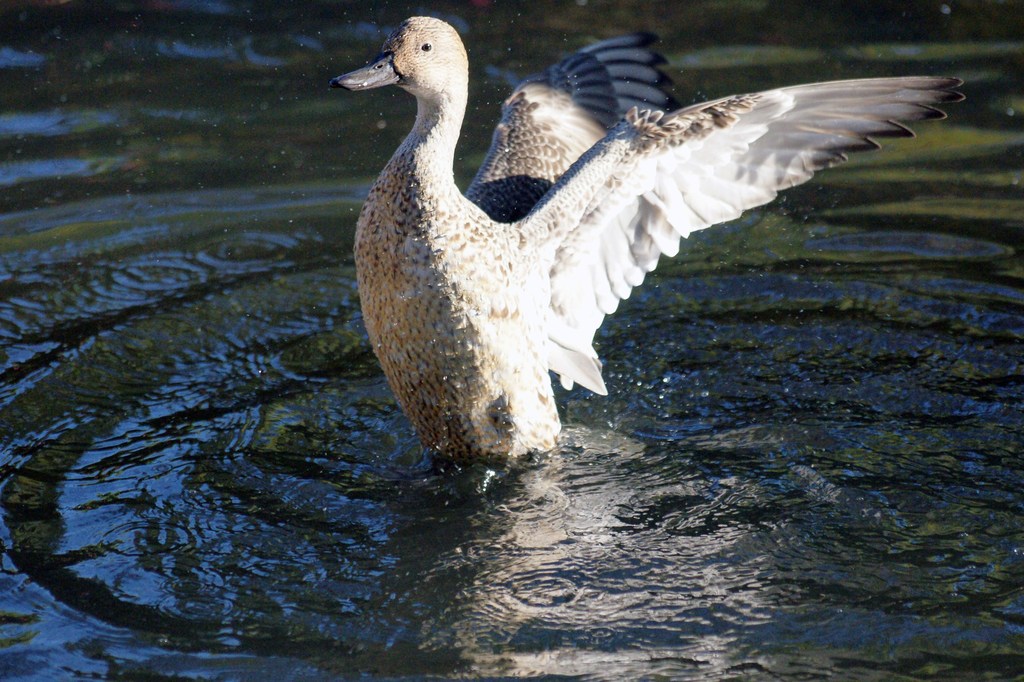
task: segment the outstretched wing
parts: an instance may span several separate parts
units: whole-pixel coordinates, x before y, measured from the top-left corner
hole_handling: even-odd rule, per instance
[[[676,255],[681,236],[738,217],[744,210],[772,201],[778,191],[807,181],[815,172],[844,161],[847,153],[878,148],[875,137],[906,137],[914,134],[899,122],[945,117],[934,105],[964,99],[955,89],[962,82],[953,78],[911,77],[825,82],[732,97],[671,112],[633,112],[567,172],[523,223],[523,230],[542,232],[537,241],[552,259],[549,367],[561,375],[564,386],[577,382],[599,393],[606,393],[592,340],[602,321],[654,269],[661,255]]]
[[[501,120],[494,133],[490,150],[466,194],[494,220],[511,222],[524,217],[565,171],[633,106],[660,111],[677,105],[661,88],[669,79],[656,68],[666,60],[646,47],[656,39],[652,34],[636,33],[595,43],[573,54],[539,74],[525,78],[503,104]]]

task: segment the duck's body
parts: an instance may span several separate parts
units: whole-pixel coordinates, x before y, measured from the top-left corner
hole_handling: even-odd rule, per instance
[[[333,85],[355,90],[395,83],[418,97],[416,125],[373,185],[358,221],[355,254],[363,316],[370,340],[391,386],[425,446],[455,460],[491,459],[554,448],[560,428],[548,369],[600,393],[606,392],[591,339],[602,321],[656,263],[661,253],[674,254],[680,237],[770,200],[778,190],[806,180],[813,172],[846,158],[842,152],[876,147],[867,136],[910,134],[893,120],[941,117],[931,104],[959,99],[953,79],[882,79],[811,85],[737,97],[661,115],[672,100],[659,89],[665,78],[654,68],[661,59],[645,49],[647,36],[629,36],[588,48],[521,84],[506,103],[489,156],[465,197],[453,182],[453,158],[467,100],[468,62],[457,32],[439,19],[409,18],[386,42],[381,56],[368,67],[331,81]],[[607,130],[630,104],[647,103],[656,111],[636,113]]]
[[[417,146],[403,145],[371,189],[357,226],[355,253],[363,318],[372,344],[399,402],[425,445],[458,460],[514,454],[553,448],[559,431],[559,420],[545,363],[536,361],[547,354],[544,316],[535,301],[547,299],[547,278],[520,255],[512,226],[495,222],[458,192],[450,176],[436,176],[430,169],[444,153],[435,153],[429,143]]]

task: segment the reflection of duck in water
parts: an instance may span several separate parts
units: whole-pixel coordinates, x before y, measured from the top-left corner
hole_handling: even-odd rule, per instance
[[[354,251],[365,326],[390,384],[424,445],[458,461],[499,457],[553,448],[560,429],[548,369],[558,373],[566,387],[577,382],[598,393],[607,393],[592,340],[601,323],[656,264],[661,254],[675,255],[680,236],[733,218],[846,158],[846,152],[877,148],[871,137],[912,135],[896,121],[943,118],[933,105],[961,100],[953,78],[911,77],[818,83],[726,98],[664,113],[673,101],[658,88],[666,79],[654,68],[664,60],[645,48],[651,38],[640,34],[594,44],[520,84],[506,102],[486,161],[464,197],[453,181],[454,150],[467,104],[468,60],[462,43],[454,28],[436,18],[416,17],[406,20],[385,42],[380,56],[370,65],[331,81],[332,86],[360,90],[395,84],[417,96],[416,123],[371,189],[358,222]]]

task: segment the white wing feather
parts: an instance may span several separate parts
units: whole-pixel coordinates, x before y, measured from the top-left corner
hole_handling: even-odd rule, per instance
[[[598,393],[606,393],[592,339],[603,320],[655,268],[661,255],[675,256],[681,238],[706,227],[737,218],[744,210],[770,202],[778,191],[807,181],[815,172],[845,160],[847,152],[878,148],[872,137],[913,135],[896,120],[920,120],[945,116],[931,105],[963,99],[953,88],[961,83],[956,79],[923,77],[838,81],[778,89],[685,108],[662,117],[659,113],[633,113],[573,165],[524,220],[524,229],[543,229],[554,252],[551,274],[550,348],[549,365],[569,388],[576,381]]]

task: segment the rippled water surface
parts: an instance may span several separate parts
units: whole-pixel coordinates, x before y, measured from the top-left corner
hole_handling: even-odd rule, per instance
[[[949,107],[950,117],[785,194],[778,203],[692,237],[606,324],[598,338],[611,396],[560,391],[567,434],[559,451],[500,469],[441,470],[419,448],[385,383],[362,332],[351,252],[355,216],[367,186],[412,123],[413,102],[401,92],[328,92],[327,80],[373,57],[387,28],[423,7],[408,3],[278,3],[253,0],[52,3],[13,0],[0,10],[0,679],[265,679],[556,677],[595,679],[1020,679],[1024,674],[1024,9],[1020,2],[581,2],[575,3],[441,2],[430,7],[463,30],[473,63],[472,107],[458,156],[457,176],[468,180],[481,158],[509,82],[600,36],[657,29],[681,101],[829,78],[920,73],[962,76],[968,101]]]

